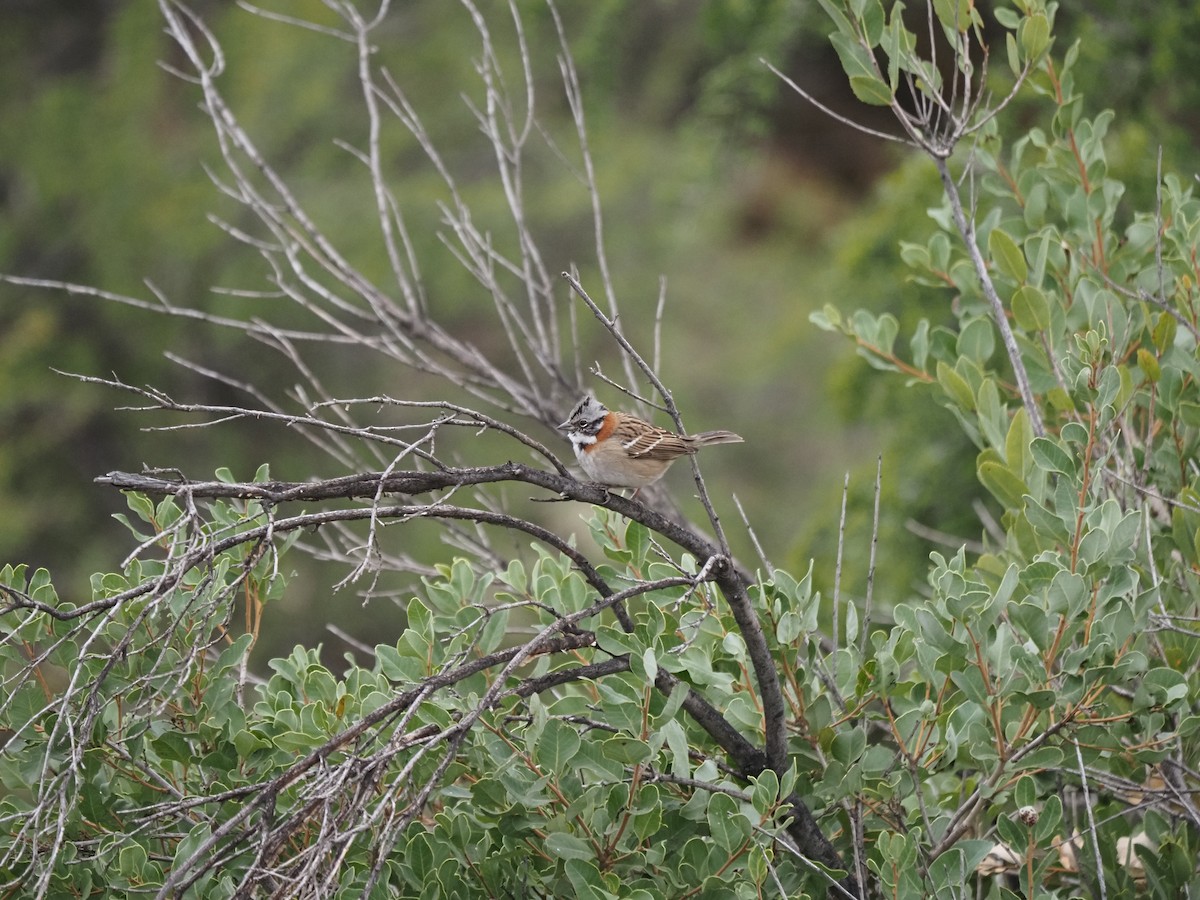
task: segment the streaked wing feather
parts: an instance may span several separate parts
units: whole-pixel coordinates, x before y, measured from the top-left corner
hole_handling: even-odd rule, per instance
[[[654,427],[642,427],[638,428],[618,426],[614,436],[630,457],[636,459],[671,460],[694,451],[692,443],[678,435],[665,429]]]

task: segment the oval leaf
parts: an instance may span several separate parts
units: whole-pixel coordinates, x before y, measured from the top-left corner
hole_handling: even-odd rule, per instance
[[[859,76],[849,77],[850,85],[856,97],[861,101],[869,105],[878,106],[889,106],[893,99],[892,92],[882,80],[873,76]]]
[[[1043,471],[1060,473],[1069,476],[1074,476],[1076,472],[1075,460],[1061,447],[1054,440],[1044,437],[1037,437],[1031,444],[1031,451],[1034,461]]]
[[[1024,482],[1003,464],[993,460],[981,463],[978,468],[978,479],[1006,508],[1019,509],[1023,506],[1023,497],[1029,491]]]
[[[994,228],[989,235],[988,244],[989,255],[994,264],[1000,272],[1018,282],[1023,284],[1028,274],[1028,269],[1024,254],[1012,237],[998,228]]]
[[[709,827],[713,837],[718,845],[727,852],[733,852],[739,849],[750,834],[750,822],[739,813],[735,801],[726,794],[714,793],[710,799],[707,814]]]
[[[587,843],[581,839],[565,832],[553,832],[548,835],[543,843],[543,847],[553,856],[562,859],[578,859],[583,860],[592,859],[595,855]]]
[[[1153,383],[1157,383],[1161,377],[1161,368],[1155,355],[1151,353],[1145,348],[1138,348],[1136,357],[1138,365],[1149,382]]]
[[[940,360],[937,365],[937,380],[947,395],[961,407],[968,411],[975,411],[975,396],[966,380],[953,369]]]
[[[1037,61],[1049,46],[1050,40],[1050,28],[1048,19],[1044,13],[1038,12],[1025,19],[1019,30],[1020,43],[1027,61],[1031,63]]]
[[[1045,330],[1050,324],[1050,311],[1048,302],[1044,294],[1039,288],[1029,285],[1023,285],[1014,294],[1011,303],[1013,314],[1018,326],[1029,332]]]

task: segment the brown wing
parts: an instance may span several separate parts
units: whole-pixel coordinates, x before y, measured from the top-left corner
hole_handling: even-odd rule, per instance
[[[626,421],[619,422],[611,438],[620,445],[630,458],[669,461],[696,450],[691,438],[681,436],[665,429],[639,421],[634,422]]]

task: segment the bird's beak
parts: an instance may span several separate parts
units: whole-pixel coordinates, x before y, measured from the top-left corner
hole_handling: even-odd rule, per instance
[[[569,429],[570,425],[570,420],[567,420],[556,427],[561,431],[565,431]]]

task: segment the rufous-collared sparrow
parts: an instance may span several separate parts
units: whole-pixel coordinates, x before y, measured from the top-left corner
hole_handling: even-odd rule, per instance
[[[694,453],[702,447],[717,444],[742,442],[743,438],[729,431],[719,430],[690,435],[681,435],[649,423],[631,414],[609,410],[592,396],[585,396],[559,428],[566,431],[582,469],[589,479],[607,487],[640,489],[658,480],[676,458]]]

